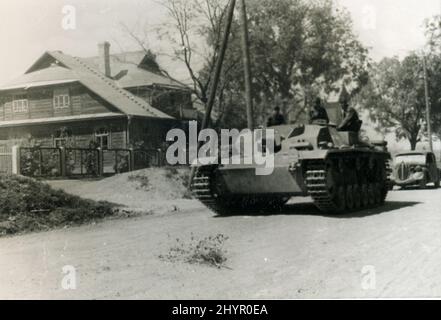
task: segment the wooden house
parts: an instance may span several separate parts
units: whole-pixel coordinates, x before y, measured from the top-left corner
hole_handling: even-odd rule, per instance
[[[20,77],[0,87],[0,146],[10,146],[14,144],[32,142],[47,147],[62,146],[68,144],[78,148],[88,147],[93,142],[105,149],[116,148],[125,148],[142,145],[147,148],[158,148],[164,143],[166,134],[170,129],[184,126],[185,121],[197,118],[197,113],[192,107],[191,92],[186,86],[172,79],[162,72],[149,52],[133,52],[111,55],[109,42],[98,45],[98,56],[89,58],[80,58],[57,51],[46,52]]]

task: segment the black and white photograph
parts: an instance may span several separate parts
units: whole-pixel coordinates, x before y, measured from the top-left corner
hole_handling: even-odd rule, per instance
[[[207,318],[211,316],[271,316],[270,300],[441,300],[441,0],[0,0],[0,257],[0,300],[174,300],[160,318]],[[207,307],[197,301],[232,301]]]

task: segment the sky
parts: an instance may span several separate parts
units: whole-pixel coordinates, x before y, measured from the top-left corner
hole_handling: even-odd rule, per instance
[[[97,43],[108,40],[112,45],[112,52],[118,52],[125,50],[135,50],[140,47],[122,31],[122,23],[134,30],[151,30],[166,23],[166,11],[154,0],[0,0],[0,7],[0,83],[6,82],[21,74],[40,56],[47,50],[61,50],[69,54],[88,57],[97,54]],[[348,9],[354,21],[354,30],[364,44],[371,48],[371,56],[375,61],[387,56],[404,56],[408,51],[421,49],[424,43],[424,39],[421,26],[425,18],[441,13],[441,0],[335,0]],[[154,38],[147,35],[147,40],[153,50],[164,50]],[[71,19],[66,29],[66,17],[72,13],[71,8],[75,9],[74,28]],[[177,68],[172,75],[181,79],[185,70]]]

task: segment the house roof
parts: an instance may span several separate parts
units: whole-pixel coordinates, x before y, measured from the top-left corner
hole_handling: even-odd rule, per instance
[[[161,86],[168,86],[185,90],[189,90],[186,86],[179,82],[165,75],[158,70],[153,70],[149,67],[145,51],[137,51],[133,52],[128,52],[117,54],[110,54],[110,63],[112,76],[122,88],[130,88],[142,86],[152,86],[156,85]],[[96,69],[99,69],[99,56],[94,56],[96,57],[80,58],[80,59]]]
[[[1,90],[5,90],[34,87],[51,85],[55,84],[75,82],[79,81],[77,75],[69,69],[55,64],[45,69],[38,70],[34,72],[25,74],[11,81],[0,88]]]
[[[125,90],[115,81],[105,76],[94,67],[85,62],[83,59],[65,54],[59,51],[48,51],[41,57],[34,64],[23,76],[0,88],[0,91],[15,88],[26,88],[30,86],[40,84],[49,81],[53,84],[63,83],[68,80],[71,81],[77,81],[125,114],[129,115],[169,119],[173,119],[172,117],[152,107],[149,103]],[[53,65],[54,62],[58,64],[55,68]],[[55,80],[49,77],[55,76]]]
[[[110,113],[91,114],[71,116],[67,116],[47,118],[35,119],[16,120],[4,121],[0,121],[0,128],[5,127],[11,127],[23,125],[43,124],[54,123],[66,122],[79,121],[94,119],[104,119],[113,118],[124,117],[124,114],[118,113],[108,112]]]

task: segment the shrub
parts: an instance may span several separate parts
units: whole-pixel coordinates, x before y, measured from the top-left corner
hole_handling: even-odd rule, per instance
[[[222,234],[218,234],[215,236],[209,236],[197,241],[192,234],[190,243],[183,243],[180,239],[176,239],[176,244],[171,247],[167,255],[162,255],[158,258],[169,261],[177,261],[181,260],[188,263],[195,264],[202,264],[214,267],[221,268],[226,267],[225,264],[227,260],[227,253],[224,248],[224,244],[228,239],[228,237]]]
[[[54,190],[48,185],[30,178],[10,175],[0,175],[0,235],[52,229],[52,228],[77,225],[111,216],[115,213],[114,205],[106,202],[97,202],[70,195],[60,190]]]

